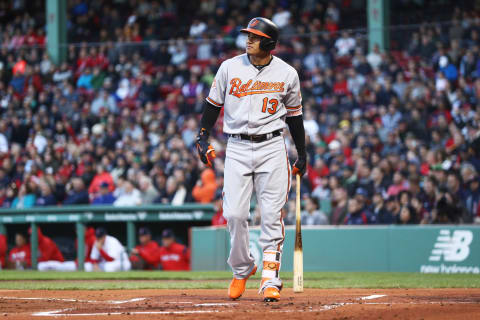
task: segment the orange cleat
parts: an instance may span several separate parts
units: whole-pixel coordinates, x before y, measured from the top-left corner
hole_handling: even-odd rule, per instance
[[[280,298],[280,290],[282,289],[283,285],[283,283],[280,289],[276,287],[269,287],[263,288],[264,283],[269,280],[271,279],[263,277],[261,283],[259,293],[263,292],[264,301],[267,302],[277,302]]]
[[[237,299],[241,297],[244,292],[246,288],[246,283],[249,277],[255,274],[257,269],[257,265],[256,267],[255,265],[252,271],[246,278],[242,279],[238,279],[234,277],[231,282],[228,290],[228,294],[231,299]]]
[[[275,302],[279,301],[280,297],[280,293],[278,288],[274,287],[268,287],[263,290],[264,301],[267,302]]]

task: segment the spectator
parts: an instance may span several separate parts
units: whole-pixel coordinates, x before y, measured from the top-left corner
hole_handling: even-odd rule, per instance
[[[277,6],[277,12],[272,16],[272,20],[278,27],[278,28],[282,29],[286,27],[290,20],[291,14],[292,13],[281,6]]]
[[[13,202],[16,197],[18,191],[17,185],[15,182],[11,182],[7,187],[5,192],[5,196],[3,200],[2,207],[5,208],[9,208],[11,207]]]
[[[190,270],[190,250],[185,246],[179,243],[175,242],[175,236],[172,230],[168,229],[164,229],[162,233],[162,245],[160,248],[160,263],[162,270],[169,271],[173,271]]]
[[[340,21],[340,12],[339,10],[336,6],[334,1],[330,1],[326,10],[326,16],[333,20],[335,23],[339,23]]]
[[[454,64],[450,62],[447,56],[441,56],[439,60],[439,69],[441,73],[445,76],[448,81],[456,81],[458,78],[458,72],[457,68]]]
[[[442,187],[437,195],[436,207],[434,209],[432,213],[433,219],[432,223],[437,224],[460,223],[462,220],[463,213],[459,203],[455,202],[454,197],[446,188]]]
[[[109,94],[107,90],[102,90],[92,102],[91,109],[91,113],[97,116],[101,114],[101,112],[103,112],[107,110],[111,113],[115,114],[118,113],[117,103],[116,102],[113,96]]]
[[[57,204],[56,196],[52,193],[52,189],[47,181],[42,181],[40,184],[40,196],[36,198],[35,205],[36,206],[52,206]]]
[[[74,178],[71,183],[70,182],[67,186],[67,190],[69,190],[68,194],[66,198],[63,203],[66,205],[70,205],[89,204],[89,197],[87,191],[85,190],[85,186],[83,180],[80,178]]]
[[[109,172],[107,172],[102,164],[98,164],[97,167],[97,173],[94,177],[88,189],[88,193],[92,196],[93,196],[99,192],[101,184],[105,182],[108,184],[108,189],[111,193],[115,190],[115,186],[113,180],[113,179]]]
[[[468,180],[466,182],[467,188],[465,192],[464,201],[463,199],[463,204],[466,210],[466,216],[464,217],[464,221],[469,223],[474,222],[477,214],[477,210],[480,206],[480,180],[477,176],[473,176]]]
[[[305,66],[308,71],[323,70],[331,68],[333,61],[331,54],[327,50],[326,46],[322,44],[315,45],[315,41],[319,41],[315,36],[312,40],[312,46],[311,50],[305,57],[303,61]],[[323,81],[321,74],[319,75]]]
[[[196,186],[192,189],[192,194],[195,200],[200,203],[209,203],[213,200],[217,187],[215,179],[215,174],[213,170],[209,168],[205,168],[201,175],[201,180],[197,181]]]
[[[90,68],[86,68],[84,73],[79,77],[76,84],[78,88],[82,88],[86,90],[90,90],[93,89],[92,78],[93,80],[93,75],[91,74],[91,70]]]
[[[29,187],[24,183],[20,188],[18,194],[18,195],[13,201],[11,205],[11,208],[21,209],[26,208],[30,208],[34,206],[36,198],[34,193],[30,192]]]
[[[387,181],[385,176],[381,168],[377,167],[376,167],[372,169],[371,174],[370,176],[373,184],[372,189],[373,187],[373,193],[378,193],[382,195],[382,196],[386,196],[387,187],[389,184]]]
[[[417,220],[420,224],[426,224],[431,223],[432,219],[430,212],[427,211],[424,207],[421,201],[418,197],[413,197],[411,201],[411,205],[413,213]]]
[[[155,187],[154,187],[150,178],[142,175],[139,180],[139,186],[141,194],[141,200],[142,204],[152,204],[154,201],[159,195],[159,194]]]
[[[159,252],[160,248],[157,243],[151,237],[151,231],[147,227],[143,227],[139,229],[139,244],[132,251],[130,256],[130,260],[132,264],[132,269],[139,270],[149,270],[158,269],[160,261],[160,257]]]
[[[326,215],[321,211],[319,209],[318,199],[313,197],[307,197],[305,200],[305,210],[301,214],[301,221],[302,225],[324,225],[328,224],[328,219]]]
[[[343,31],[341,37],[335,41],[335,47],[337,51],[338,56],[342,57],[351,54],[351,53],[355,47],[356,43],[354,38],[350,36],[349,32],[347,31]]]
[[[194,98],[201,94],[204,89],[203,84],[199,82],[197,77],[196,75],[192,75],[189,82],[184,84],[182,88],[182,93],[185,98]]]
[[[137,206],[141,204],[142,202],[140,192],[139,190],[135,188],[134,184],[129,180],[125,180],[122,185],[123,192],[122,190],[120,194],[119,194],[113,204],[115,206]]]
[[[332,204],[333,208],[331,216],[330,221],[332,225],[338,225],[343,224],[348,212],[348,195],[346,190],[342,187],[338,187],[333,191],[332,196]]]
[[[345,218],[344,224],[349,225],[364,225],[372,223],[372,219],[371,215],[362,205],[356,198],[353,198],[348,201],[348,213]]]
[[[375,193],[373,196],[372,201],[373,209],[373,213],[375,216],[375,221],[379,224],[392,224],[394,221],[392,214],[387,209],[385,206],[383,195],[379,193]]]
[[[387,193],[388,196],[397,196],[401,191],[408,190],[408,184],[404,177],[403,173],[402,173],[398,171],[394,173],[393,180],[393,184],[388,188]]]
[[[382,57],[380,53],[380,49],[378,45],[379,44],[375,44],[372,51],[368,54],[366,58],[372,69],[377,69],[381,66],[382,62]]]
[[[98,195],[93,199],[92,204],[93,205],[111,205],[115,202],[116,198],[114,197],[112,192],[109,191],[110,184],[105,181],[100,183],[100,189]]]
[[[196,38],[200,37],[207,29],[207,27],[206,23],[197,19],[194,19],[193,23],[191,25],[189,33],[191,37]]]
[[[6,137],[5,137],[4,133],[0,132],[0,156],[4,156],[3,155],[8,153],[9,148],[9,144]]]
[[[106,229],[99,227],[95,231],[96,240],[91,253],[90,257],[92,261],[92,264],[85,264],[85,271],[103,271],[107,272],[128,271],[131,269],[131,264],[123,245],[115,237],[108,235]]]
[[[397,197],[393,196],[389,196],[386,200],[386,209],[391,215],[393,219],[393,223],[394,222],[401,220],[399,219],[401,207],[397,199]]]
[[[8,258],[8,268],[13,269],[22,270],[27,269],[31,267],[31,252],[30,245],[27,240],[26,236],[23,233],[17,232],[15,236],[15,247],[10,250]]]

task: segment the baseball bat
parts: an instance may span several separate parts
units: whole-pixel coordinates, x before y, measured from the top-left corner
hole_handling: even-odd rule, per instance
[[[301,217],[300,194],[300,184],[301,182],[300,175],[296,174],[296,227],[295,244],[294,251],[293,274],[293,291],[296,293],[303,292],[303,250],[302,246],[301,223]]]

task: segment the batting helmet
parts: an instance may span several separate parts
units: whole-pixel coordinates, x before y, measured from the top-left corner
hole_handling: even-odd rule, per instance
[[[241,32],[248,33],[252,33],[261,36],[262,38],[260,42],[260,49],[266,51],[270,51],[274,49],[276,45],[278,38],[278,27],[270,20],[266,18],[260,17],[256,17],[251,20],[246,28],[242,29]]]

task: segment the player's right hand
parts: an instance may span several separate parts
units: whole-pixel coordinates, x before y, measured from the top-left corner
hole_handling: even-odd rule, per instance
[[[214,148],[212,147],[208,141],[209,136],[209,132],[204,128],[202,128],[199,132],[196,139],[196,147],[201,161],[205,164],[210,167],[212,167],[212,164],[213,160],[216,156]]]

